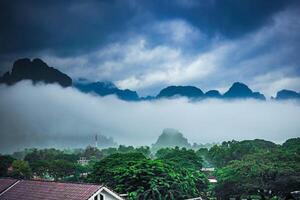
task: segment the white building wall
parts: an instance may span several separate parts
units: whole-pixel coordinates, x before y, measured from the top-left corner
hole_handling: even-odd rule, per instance
[[[115,200],[117,199],[110,194],[105,191],[102,191],[101,194],[104,195],[104,200]]]
[[[94,200],[95,196],[98,196],[98,199],[96,200],[100,200],[100,195],[101,193],[104,197],[104,199],[102,200],[124,200],[116,194],[111,191],[108,189],[104,187],[102,188],[98,191],[91,197],[90,196],[89,200]]]

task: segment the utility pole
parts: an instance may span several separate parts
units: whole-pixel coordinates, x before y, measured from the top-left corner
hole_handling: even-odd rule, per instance
[[[95,138],[95,146],[98,150],[98,135],[96,133]]]

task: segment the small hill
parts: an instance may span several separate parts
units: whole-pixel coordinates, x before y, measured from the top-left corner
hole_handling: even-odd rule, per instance
[[[178,130],[167,128],[168,129],[164,129],[162,133],[158,138],[155,144],[152,145],[153,150],[157,150],[161,148],[170,147],[177,147],[175,146],[182,147],[191,148],[191,146],[188,142],[187,138],[184,137],[183,134],[178,131]]]
[[[158,95],[157,94],[157,98],[165,98],[180,97],[195,98],[199,98],[203,97],[204,94],[201,89],[198,88],[193,86],[169,86],[169,87],[162,89]]]
[[[294,92],[296,91],[289,90],[283,89],[285,90],[282,90],[278,92],[277,91],[276,98],[274,99],[279,100],[287,100],[296,99],[300,99],[300,93]]]
[[[222,98],[222,96],[218,90],[210,90],[206,92],[205,95],[206,98]]]

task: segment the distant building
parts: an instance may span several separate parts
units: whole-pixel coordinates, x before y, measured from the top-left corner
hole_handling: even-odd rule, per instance
[[[217,180],[215,176],[213,176],[213,172],[215,171],[215,168],[203,168],[200,170],[208,176],[208,181],[211,183],[217,183]]]
[[[202,168],[201,171],[204,172],[214,172],[215,170],[215,168]]]
[[[40,181],[24,180],[8,179],[0,178],[0,200],[38,200],[42,199],[45,200],[66,200],[70,199],[75,200],[122,200],[124,199],[114,192],[104,186],[91,184],[64,183],[54,182]]]
[[[13,168],[11,164],[7,169],[7,173],[9,174],[13,172]]]
[[[80,157],[79,161],[78,159],[77,162],[78,164],[83,165],[88,165],[88,164],[90,160],[89,160],[85,157]]]
[[[197,198],[184,199],[187,200],[203,200],[202,197],[196,197]]]
[[[211,183],[217,183],[217,179],[213,178],[208,178],[208,181]]]

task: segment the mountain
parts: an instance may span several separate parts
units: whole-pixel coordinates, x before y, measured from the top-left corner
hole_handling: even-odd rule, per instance
[[[1,78],[0,76],[0,83],[4,83],[8,85],[12,85],[20,81],[25,80],[32,80],[34,84],[35,83],[39,82],[50,83],[57,83],[63,87],[67,87],[72,85],[72,79],[67,75],[54,68],[50,67],[44,62],[40,59],[36,58],[31,61],[30,59],[27,58],[16,60],[13,66],[11,73],[10,72],[6,72]]]
[[[99,134],[99,136],[97,133],[97,144],[99,148],[117,147],[118,145],[114,140],[112,137],[108,137],[104,135]]]
[[[210,90],[206,92],[205,95],[206,98],[222,98],[222,96],[219,91],[215,90]]]
[[[81,91],[85,93],[94,93],[101,96],[111,95],[115,95],[119,98],[123,100],[130,101],[135,101],[139,100],[139,98],[137,92],[129,90],[129,89],[122,90],[116,87],[113,83],[109,82],[76,82],[78,83],[74,83],[74,87]]]
[[[256,99],[262,100],[266,100],[265,96],[262,94],[258,92],[253,92],[248,86],[244,84],[239,82],[235,82],[229,89],[228,91],[224,93],[223,97],[229,99],[251,98]]]
[[[190,99],[197,100],[208,98],[233,99],[237,99],[250,98],[262,100],[266,99],[264,95],[258,92],[254,92],[246,85],[236,81],[229,89],[229,90],[222,95],[218,90],[212,90],[208,91],[204,94],[202,90],[193,86],[169,86],[161,90],[156,97],[151,96],[139,98],[137,92],[127,89],[120,89],[110,82],[89,82],[85,80],[84,81],[80,80],[73,84],[74,87],[85,93],[94,93],[101,96],[111,95],[115,95],[120,99],[127,101],[136,101],[141,100],[148,101],[163,98],[167,98],[186,97]],[[72,79],[67,75],[52,67],[50,67],[40,59],[37,58],[32,60],[26,58],[15,61],[11,72],[6,72],[0,79],[0,83],[4,83],[8,85],[13,85],[13,84],[23,80],[32,80],[34,84],[38,82],[51,83],[56,83],[64,87],[72,86]],[[276,99],[279,100],[285,99],[300,98],[300,93],[289,90],[282,90],[277,93]]]
[[[204,93],[199,88],[192,86],[169,86],[169,87],[162,89],[158,95],[157,94],[157,98],[169,98],[181,96],[181,97],[194,98],[200,98],[204,96]]]
[[[296,99],[300,99],[300,93],[294,92],[296,91],[289,90],[283,89],[285,90],[282,90],[278,92],[277,93],[275,99],[278,100],[283,100]]]
[[[157,96],[157,98],[166,98],[181,97],[185,97],[193,99],[215,98],[234,99],[254,98],[255,99],[264,100],[266,99],[264,95],[258,92],[253,92],[247,85],[243,84],[244,83],[235,82],[224,95],[221,95],[219,91],[215,90],[212,90],[208,91],[204,94],[201,89],[198,88],[193,86],[170,86],[163,89],[160,92]]]
[[[155,144],[151,145],[154,150],[157,150],[161,148],[170,147],[177,147],[175,146],[182,147],[191,148],[191,146],[188,142],[187,138],[184,137],[183,134],[178,131],[179,130],[174,129],[166,128],[168,129],[164,129],[162,133],[158,138]]]

